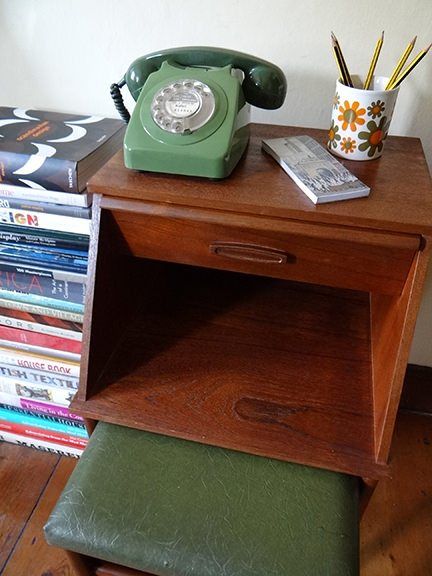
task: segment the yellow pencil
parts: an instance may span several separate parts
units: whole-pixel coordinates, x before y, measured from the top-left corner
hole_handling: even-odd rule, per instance
[[[373,55],[363,88],[366,90],[369,89],[370,85],[376,66],[379,55],[383,44],[384,38],[384,30],[381,36],[377,41]]]
[[[390,77],[385,89],[389,90],[393,82],[394,82],[401,71],[407,60],[414,47],[417,37],[416,35],[410,43],[409,43],[404,52],[400,58],[395,68]]]
[[[399,75],[389,88],[393,89],[400,85],[401,83],[408,75],[412,70],[424,57],[428,52],[432,45],[431,43],[428,47],[421,51],[419,53],[407,66]]]
[[[339,70],[342,79],[344,83],[348,86],[353,87],[352,81],[344,58],[338,41],[336,37],[332,31],[331,34],[334,54]]]

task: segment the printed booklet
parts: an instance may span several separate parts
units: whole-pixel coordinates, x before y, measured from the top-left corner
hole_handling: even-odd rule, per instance
[[[309,136],[304,135],[300,136],[263,140],[262,149],[272,156],[284,170],[313,202],[317,204],[368,196],[371,189],[363,183],[338,161],[323,147]]]

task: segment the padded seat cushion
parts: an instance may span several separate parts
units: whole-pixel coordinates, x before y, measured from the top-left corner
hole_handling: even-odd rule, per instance
[[[161,576],[349,576],[358,574],[358,504],[356,479],[346,475],[246,454],[100,422],[91,437],[89,443],[45,527],[46,540],[52,545]]]

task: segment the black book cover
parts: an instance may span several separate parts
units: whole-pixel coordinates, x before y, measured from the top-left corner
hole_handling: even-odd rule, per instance
[[[88,251],[89,245],[89,236],[65,232],[46,230],[48,229],[32,229],[28,227],[0,223],[0,242],[7,242],[11,244],[27,244],[33,246],[43,246],[55,248],[60,248],[84,250]]]
[[[122,121],[108,118],[35,110],[26,110],[9,107],[0,107],[0,182],[15,185],[69,192],[80,192],[85,188],[86,182],[80,175],[80,167],[87,178],[92,175],[89,171],[95,172],[110,156],[120,148],[125,125]]]
[[[32,294],[61,301],[66,301],[76,304],[84,304],[85,298],[85,283],[66,281],[68,280],[58,280],[51,277],[49,271],[45,272],[42,270],[37,273],[16,272],[15,267],[2,264],[0,271],[0,289],[10,292],[16,292],[26,294]]]

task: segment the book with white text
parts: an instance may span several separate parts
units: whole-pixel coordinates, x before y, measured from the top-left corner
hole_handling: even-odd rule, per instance
[[[44,315],[39,315],[12,309],[6,308],[0,306],[0,326],[4,326],[14,328],[70,339],[78,341],[82,341],[82,324],[54,318]]]
[[[20,186],[9,184],[0,183],[0,197],[7,199],[9,198],[57,204],[70,206],[89,207],[92,203],[92,195],[85,191],[82,193],[72,193],[41,189],[42,188],[32,188],[25,186]]]
[[[14,300],[7,297],[0,297],[0,306],[3,308],[11,309],[38,315],[46,316],[79,323],[83,324],[83,311],[77,312],[65,310],[61,310],[57,308],[29,302]]]
[[[0,442],[7,442],[51,453],[77,458],[79,458],[83,451],[83,449],[81,448],[63,445],[49,441],[29,437],[23,434],[19,434],[7,431],[0,431]]]

